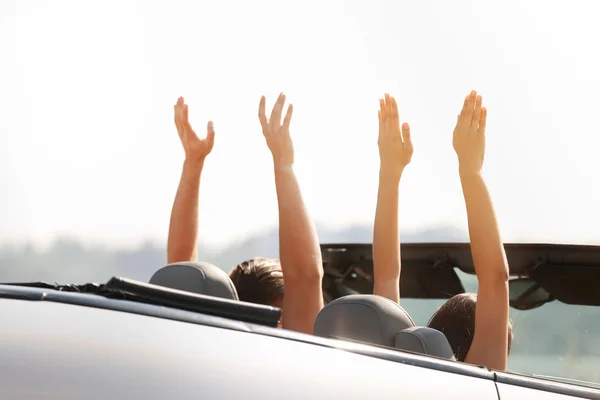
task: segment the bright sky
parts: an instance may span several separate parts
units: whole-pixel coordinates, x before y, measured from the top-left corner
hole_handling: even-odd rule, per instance
[[[264,93],[270,107],[281,90],[295,106],[292,130],[296,151],[296,167],[309,209],[320,224],[372,223],[375,207],[378,165],[376,112],[379,98],[386,90],[397,97],[403,121],[411,123],[415,153],[401,184],[401,227],[406,230],[448,223],[466,229],[466,218],[451,139],[454,121],[466,93],[477,88],[489,110],[487,152],[484,168],[505,240],[600,243],[599,125],[596,118],[600,107],[600,24],[596,23],[600,5],[595,1],[445,1],[307,0],[285,1],[84,1],[1,0],[0,13],[0,241],[30,239],[45,242],[57,233],[69,233],[83,239],[112,243],[134,243],[145,239],[166,240],[170,211],[184,155],[173,123],[173,105],[180,94],[188,101],[193,126],[203,134],[207,119],[214,119],[217,132],[215,148],[206,163],[201,190],[201,238],[219,245],[276,223],[277,215],[271,160],[257,120],[258,101]]]

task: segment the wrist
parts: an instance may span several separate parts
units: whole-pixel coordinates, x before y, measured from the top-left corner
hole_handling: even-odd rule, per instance
[[[183,166],[183,170],[186,172],[196,174],[200,174],[202,171],[204,164],[204,159],[200,160],[197,160],[185,159]]]
[[[459,175],[461,180],[467,180],[475,178],[480,178],[482,177],[480,169],[472,168],[465,168],[459,167]]]
[[[284,161],[273,158],[273,167],[275,171],[289,171],[293,170],[294,161]]]
[[[294,172],[293,164],[280,164],[274,163],[274,172],[276,175],[285,174],[289,174]]]
[[[463,158],[459,157],[458,160],[459,170],[459,174],[467,176],[476,175],[481,174],[482,166],[482,162],[472,157],[465,157]]]
[[[388,168],[380,165],[379,176],[380,181],[399,181],[402,175],[404,168],[404,167],[397,169],[399,168]]]

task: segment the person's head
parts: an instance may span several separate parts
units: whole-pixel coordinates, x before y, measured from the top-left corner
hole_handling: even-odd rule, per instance
[[[445,334],[457,360],[464,362],[471,345],[473,339],[475,327],[475,315],[477,296],[473,293],[462,293],[452,297],[435,312],[428,324],[429,327],[440,331]],[[508,347],[507,352],[510,353],[513,335],[512,327],[509,321],[508,330]]]
[[[281,308],[283,304],[284,288],[282,269],[279,260],[269,258],[255,257],[239,264],[230,271],[229,276],[236,288],[238,295],[240,301],[272,306]]]

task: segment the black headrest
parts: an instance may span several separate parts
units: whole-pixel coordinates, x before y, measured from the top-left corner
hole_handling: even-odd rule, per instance
[[[238,296],[235,287],[227,274],[219,268],[211,264],[202,262],[178,262],[167,265],[156,272],[150,279],[149,283],[180,290],[211,296],[234,300],[238,300]]]
[[[326,305],[318,315],[315,323],[314,334],[318,336],[355,340],[394,348],[397,332],[414,326],[414,322],[405,310],[394,302],[386,298],[374,295],[350,295],[338,298]]]

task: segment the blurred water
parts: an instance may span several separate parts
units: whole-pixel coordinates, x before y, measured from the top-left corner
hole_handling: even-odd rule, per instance
[[[571,357],[556,355],[520,354],[510,354],[508,367],[510,371],[528,375],[532,374],[553,376],[581,380],[600,384],[600,357],[579,355]]]

